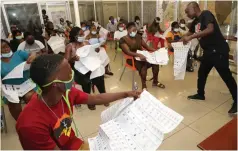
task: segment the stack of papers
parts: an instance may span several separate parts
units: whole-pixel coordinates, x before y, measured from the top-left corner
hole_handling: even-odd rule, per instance
[[[3,80],[12,79],[16,79],[23,78],[23,73],[25,70],[29,70],[30,66],[30,64],[25,63],[27,62],[23,62],[17,66],[2,79]]]
[[[171,44],[174,49],[174,72],[175,80],[183,80],[185,76],[187,61],[188,52],[191,45],[191,43],[186,44],[188,45],[183,45],[183,42],[178,42],[174,43],[171,43]]]
[[[47,42],[51,48],[54,53],[55,54],[59,54],[57,53],[63,52],[64,54],[65,50],[65,38],[57,36],[51,36],[51,37]]]
[[[74,64],[75,69],[79,71],[80,73],[85,74],[90,71],[92,72],[90,76],[90,79],[101,76],[105,74],[105,70],[102,64],[104,64],[103,63],[100,58],[99,54],[95,51],[95,48],[99,48],[100,47],[100,43],[96,43],[98,44],[90,45],[86,45],[78,49],[77,48],[76,55],[80,57],[79,61],[75,61],[75,66]]]
[[[101,114],[102,122],[99,128],[99,133],[96,137],[88,139],[90,150],[139,150],[143,151],[148,150],[155,150],[159,147],[163,140],[165,133],[168,133],[175,129],[181,122],[183,119],[183,117],[174,111],[164,105],[158,100],[145,90],[135,102],[132,98],[127,98],[115,104],[106,110]]]
[[[19,103],[20,102],[19,97],[22,97],[31,90],[35,88],[36,86],[36,84],[30,79],[29,79],[20,85],[8,85],[2,84],[2,92],[3,96],[7,98],[9,102],[15,103]]]
[[[144,55],[146,57],[146,61],[152,64],[163,65],[167,65],[169,61],[168,52],[169,51],[165,48],[160,48],[160,49],[156,51],[151,53],[147,51],[143,51],[137,50],[137,53]],[[140,61],[140,58],[136,58],[138,57],[134,58],[139,61]]]

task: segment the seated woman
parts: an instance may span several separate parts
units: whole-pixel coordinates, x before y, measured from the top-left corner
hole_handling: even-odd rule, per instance
[[[104,38],[100,37],[100,36],[97,31],[97,29],[95,25],[92,25],[90,29],[90,33],[86,36],[86,41],[87,39],[88,43],[92,45],[95,44],[102,42],[106,41],[105,40]],[[110,61],[108,56],[104,48],[102,49],[100,49],[99,54],[100,59],[103,61],[103,65],[105,68],[105,74],[109,75],[113,75],[113,73],[109,71],[109,63]]]
[[[1,78],[3,79],[9,73],[18,65],[23,62],[27,61],[27,63],[31,63],[35,58],[36,56],[25,51],[22,51],[20,50],[13,53],[10,47],[10,44],[5,40],[1,39]],[[22,110],[21,104],[19,103],[14,103],[10,102],[5,99],[5,103],[8,105],[9,109],[10,112],[14,119],[17,120],[19,115]],[[2,80],[2,84],[19,85],[23,83],[30,78],[29,71],[30,70],[27,70],[23,72],[23,78],[14,79],[10,79]],[[30,90],[29,92],[24,95],[22,99],[23,99],[27,104],[34,92],[34,90]]]
[[[138,61],[134,59],[136,68],[138,71],[141,78],[142,85],[142,89],[147,88],[146,83],[147,69],[151,67],[152,67],[153,77],[153,86],[157,86],[161,88],[165,88],[166,87],[162,84],[158,82],[159,65],[154,65],[147,62],[145,56],[141,55],[142,54],[137,53],[137,50],[142,50],[142,47],[146,49],[148,51],[152,51],[150,52],[156,51],[155,49],[150,47],[142,40],[141,36],[137,34],[137,31],[136,26],[134,22],[131,22],[127,24],[127,27],[128,35],[125,36],[121,38],[119,42],[120,46],[124,53],[135,58],[135,57],[139,57],[141,61]],[[131,60],[127,60],[128,64],[132,64]]]
[[[24,41],[22,32],[19,30],[14,30],[12,33],[12,38],[13,38],[10,42],[11,49],[13,52],[17,51],[17,49],[20,44],[20,43]]]
[[[117,44],[120,39],[121,38],[127,35],[127,30],[125,30],[125,25],[123,23],[119,22],[118,25],[118,29],[119,30],[115,31],[114,35],[115,45],[115,49],[117,49],[118,48]]]
[[[95,85],[100,93],[105,93],[106,91],[105,87],[104,76],[103,75],[95,78],[94,79],[90,79],[91,72],[89,71],[88,73],[84,74],[80,73],[79,71],[74,68],[75,61],[79,61],[79,56],[76,55],[76,50],[86,45],[84,42],[84,31],[78,27],[73,27],[71,31],[70,32],[70,42],[66,47],[65,53],[65,57],[69,62],[71,66],[75,73],[75,75],[74,79],[76,83],[82,86],[83,91],[89,94],[91,93],[91,89],[92,85],[91,84]],[[95,105],[88,105],[88,107],[90,110],[94,110],[96,109]],[[105,104],[105,106],[108,106],[110,104]]]

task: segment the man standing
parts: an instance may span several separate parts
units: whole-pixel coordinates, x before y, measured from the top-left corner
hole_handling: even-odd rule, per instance
[[[211,12],[207,10],[201,11],[198,4],[196,2],[192,2],[187,5],[185,12],[189,18],[194,19],[194,20],[189,31],[182,40],[185,44],[189,41],[195,38],[199,39],[200,46],[203,48],[204,52],[200,67],[198,73],[198,78],[197,85],[198,89],[197,94],[188,97],[188,99],[205,100],[205,94],[204,90],[208,74],[213,67],[215,67],[221,77],[226,84],[229,90],[232,95],[234,102],[231,108],[227,113],[237,113],[237,86],[236,82],[232,76],[232,74],[229,68],[229,47],[224,38],[221,32],[218,24],[214,16]]]

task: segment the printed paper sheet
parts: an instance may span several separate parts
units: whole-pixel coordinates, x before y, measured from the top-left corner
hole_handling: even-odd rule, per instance
[[[168,133],[175,129],[181,122],[184,118],[182,116],[164,105],[158,100],[145,90],[135,102],[132,98],[127,98],[115,104],[106,110],[102,112],[101,116],[102,120],[102,124],[100,126],[99,133],[98,137],[90,138],[89,139],[90,150],[95,150],[99,149],[104,150],[104,148],[111,150],[142,150],[140,151],[149,150],[155,150],[159,147],[163,140],[165,132]]]

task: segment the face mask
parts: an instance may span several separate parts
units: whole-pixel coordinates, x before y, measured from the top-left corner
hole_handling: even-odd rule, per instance
[[[32,39],[30,40],[25,41],[30,45],[34,44],[34,39]]]
[[[136,23],[139,23],[140,21],[141,20],[136,20]]]
[[[86,29],[86,27],[82,27],[82,30],[85,31]]]
[[[119,31],[123,31],[125,29],[123,27],[119,27]]]
[[[72,69],[71,73],[72,71],[71,78],[71,79],[67,81],[55,80],[47,84],[42,86],[43,87],[47,87],[54,83],[64,83],[65,87],[65,90],[66,92],[71,89],[74,81],[73,78],[74,80],[74,72]]]
[[[130,35],[130,37],[135,37],[137,33],[138,32],[131,32]]]
[[[10,58],[13,54],[13,52],[11,51],[8,53],[2,53],[1,56],[3,58]]]
[[[185,27],[185,24],[180,24],[180,27]]]
[[[16,36],[16,39],[20,40],[21,39],[24,37],[20,36]]]
[[[98,32],[95,31],[90,32],[94,35]]]
[[[85,38],[86,37],[78,37],[77,40],[79,42],[84,42]]]
[[[177,32],[179,31],[179,28],[174,28],[174,31]]]
[[[99,43],[99,39],[97,38],[92,38],[88,40],[89,44],[92,45]]]
[[[70,24],[70,27],[73,27],[73,24]]]

